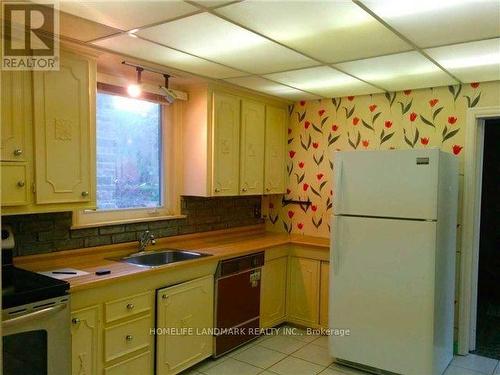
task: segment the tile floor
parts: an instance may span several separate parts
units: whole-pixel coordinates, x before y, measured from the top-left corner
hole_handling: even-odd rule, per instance
[[[183,373],[183,375],[254,375],[258,374],[265,375],[361,375],[365,373],[334,364],[328,353],[328,341],[326,336],[307,336],[303,330],[296,330],[292,336],[281,331],[278,335],[264,336],[223,357],[216,360],[208,359]],[[466,357],[456,356],[444,375],[500,375],[500,365],[499,361],[471,354]]]

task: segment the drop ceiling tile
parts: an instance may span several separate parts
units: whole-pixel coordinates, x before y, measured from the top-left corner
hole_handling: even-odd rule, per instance
[[[343,63],[333,65],[344,71],[366,81],[377,85],[391,91],[403,90],[410,88],[416,89],[421,88],[447,85],[457,83],[452,78],[429,60],[417,52],[407,52],[405,53],[397,54]]]
[[[327,66],[315,67],[266,75],[263,77],[279,82],[326,97],[333,97],[353,95],[359,95],[383,92],[383,91],[373,86]]]
[[[292,88],[276,83],[270,81],[260,77],[251,76],[245,77],[225,79],[227,82],[247,88],[267,94],[290,100],[306,100],[319,99],[320,97]]]
[[[85,42],[105,37],[120,32],[119,30],[94,22],[64,12],[60,12],[60,35],[69,38]]]
[[[60,10],[68,13],[100,23],[107,26],[117,28],[123,30],[129,30],[154,23],[168,20],[191,13],[199,9],[194,6],[179,0],[159,1],[151,1],[129,0],[125,2],[121,1],[84,1],[60,1]]]
[[[308,58],[270,41],[258,35],[208,13],[202,13],[139,31],[138,35],[150,40],[202,57],[255,74],[261,74],[293,69],[316,65],[317,63]]]
[[[247,1],[227,6],[216,10],[215,12],[295,49],[328,63],[345,61],[411,50],[411,46],[387,29],[362,9],[350,1],[323,1]]]
[[[412,1],[390,0],[362,0],[371,10],[404,35],[421,47],[430,47],[500,36],[500,2],[496,0],[426,0]]]
[[[434,48],[425,51],[441,65],[464,82],[483,81],[500,80],[500,38],[493,39]]]
[[[232,77],[241,76],[245,73],[222,66],[218,64],[214,63],[155,44],[127,34],[122,35],[101,40],[93,43],[95,45],[112,51],[139,58],[167,66],[196,74],[218,79]]]

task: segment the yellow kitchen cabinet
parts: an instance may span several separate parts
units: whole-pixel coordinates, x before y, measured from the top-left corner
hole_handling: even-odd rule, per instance
[[[265,121],[265,104],[248,100],[242,100],[241,111],[241,122],[240,163],[240,195],[263,195],[264,171],[264,143]]]
[[[266,259],[262,272],[261,291],[260,322],[262,328],[268,328],[278,325],[286,320],[286,302],[287,280],[287,268],[288,256],[268,260]]]
[[[72,338],[72,375],[92,375],[100,373],[98,357],[100,353],[100,310],[99,306],[93,306],[72,312],[71,316],[72,320],[71,332]]]
[[[173,332],[167,332],[157,335],[156,350],[156,375],[176,374],[212,355],[213,347],[213,338],[210,334],[210,330],[213,326],[213,313],[214,301],[213,276],[211,275],[196,280],[158,290],[157,295],[157,329],[173,330]],[[204,335],[202,330],[207,330]]]
[[[311,327],[317,327],[319,320],[319,303],[320,281],[320,261],[314,259],[310,259],[293,256],[289,258],[288,288],[287,311],[287,320],[293,323]]]
[[[61,51],[60,71],[40,71],[34,72],[33,84],[34,100],[34,129],[36,184],[36,204],[83,203],[77,207],[95,206],[95,183],[95,116],[96,62],[92,57]]]
[[[182,104],[182,176],[182,195],[193,196],[229,196],[257,194],[263,194],[265,185],[264,175],[266,152],[266,123],[267,107],[272,105],[271,122],[278,125],[271,126],[269,138],[274,150],[269,152],[269,190],[269,194],[284,191],[284,180],[281,182],[285,168],[285,148],[280,146],[286,144],[286,116],[282,118],[281,114],[286,114],[286,102],[273,98],[215,84],[183,87],[188,93],[188,101]],[[282,138],[278,143],[278,132]],[[285,119],[285,126],[280,122]]]
[[[10,162],[3,162],[1,165],[1,198],[2,206],[12,206],[25,205],[29,203],[30,179],[30,175],[26,163]]]
[[[287,135],[287,114],[285,109],[268,105],[266,109],[265,140],[265,160],[264,183],[264,194],[277,194],[284,193],[286,180],[285,165]]]
[[[31,71],[1,71],[1,135],[0,144],[2,161],[30,161],[32,146],[32,80]]]
[[[213,132],[214,136],[213,159],[213,195],[218,196],[225,196],[238,195],[240,148],[239,150],[240,136],[240,99],[237,97],[220,93],[214,93],[214,128]]]
[[[146,352],[137,356],[112,366],[108,367],[104,370],[104,375],[125,375],[152,374],[151,352]]]
[[[328,323],[329,317],[328,319],[329,297],[329,279],[330,263],[322,260],[320,268],[320,298],[319,302],[320,306],[320,315],[319,322],[320,326],[326,328],[330,325]]]

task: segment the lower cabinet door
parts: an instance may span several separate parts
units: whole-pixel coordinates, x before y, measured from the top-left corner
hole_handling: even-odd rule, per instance
[[[286,312],[286,295],[287,273],[287,256],[266,261],[262,273],[261,296],[261,327],[266,328],[274,326],[281,323],[285,320]]]
[[[72,325],[71,329],[72,341],[72,375],[91,375],[98,374],[99,334],[99,306],[95,306],[72,312]]]
[[[320,326],[327,329],[329,325],[328,320],[329,293],[329,279],[330,263],[325,261],[321,261],[321,267],[320,271],[321,275],[320,280]]]
[[[296,257],[290,257],[289,270],[288,312],[288,318],[291,322],[311,327],[317,327],[319,323],[319,309],[320,261],[311,259]]]
[[[156,375],[176,374],[212,355],[213,349],[213,338],[210,331],[213,327],[213,292],[214,286],[213,275],[163,289],[157,291],[157,318],[156,351]]]

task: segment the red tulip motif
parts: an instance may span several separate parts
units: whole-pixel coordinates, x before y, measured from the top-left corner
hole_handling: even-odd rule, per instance
[[[450,125],[454,125],[456,123],[457,119],[457,117],[453,116],[449,116],[448,118],[448,122]]]
[[[413,112],[411,112],[409,118],[411,122],[414,122],[415,121],[417,117],[417,113]]]
[[[318,207],[316,206],[318,205],[311,205],[311,210],[314,212],[316,212]]]
[[[322,173],[318,173],[316,176],[318,181],[322,179],[324,176],[324,174]]]
[[[433,107],[440,101],[436,98],[429,100],[429,103],[430,107]]]
[[[305,121],[304,125],[305,129],[308,129],[310,125],[310,122],[309,121]]]
[[[318,111],[319,116],[321,117],[325,112],[325,111],[326,110],[322,109]]]
[[[362,143],[363,147],[367,148],[369,145],[369,140],[363,140]]]
[[[299,168],[303,169],[302,168],[304,167],[305,163],[301,161],[301,162],[298,163]]]
[[[411,94],[412,90],[405,90],[403,91],[404,95],[409,96]]]
[[[346,98],[350,101],[353,101],[355,97],[356,96],[349,96]]]
[[[391,128],[393,124],[393,122],[389,120],[387,120],[384,122],[384,126],[387,128]]]
[[[319,147],[319,143],[317,142],[313,142],[312,145],[314,149],[317,149]]]
[[[300,103],[301,106],[303,106],[307,103],[306,102],[305,100],[301,100]]]
[[[303,191],[307,191],[309,187],[309,184],[305,183],[303,185]]]
[[[294,215],[294,211],[290,210],[288,212],[288,217],[291,219]]]
[[[463,148],[462,146],[458,145],[453,145],[452,150],[454,155],[458,155],[461,151]]]
[[[356,126],[359,122],[360,119],[358,117],[354,117],[352,121],[352,124]]]
[[[480,83],[478,82],[473,82],[469,84],[471,85],[470,86],[475,89],[476,87],[477,89],[480,85]]]
[[[286,190],[286,194],[288,195],[292,192],[291,191],[288,187]]]
[[[332,124],[332,131],[334,131],[334,132],[338,130],[338,125],[334,124],[333,126]]]
[[[297,226],[299,230],[302,230],[304,226],[303,223],[298,223]]]
[[[420,140],[421,144],[425,146],[426,144],[427,146],[429,142],[429,138],[427,137],[422,137]]]
[[[377,107],[377,105],[373,104],[369,106],[369,110],[370,112],[374,112]]]

